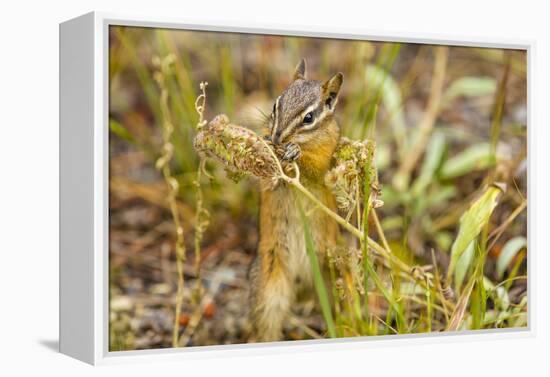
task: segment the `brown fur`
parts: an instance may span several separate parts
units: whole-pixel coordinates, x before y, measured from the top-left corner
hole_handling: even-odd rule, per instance
[[[281,183],[274,189],[270,189],[268,183],[262,183],[260,210],[258,255],[252,266],[250,273],[251,287],[251,317],[254,328],[254,338],[259,341],[273,341],[281,339],[283,326],[288,317],[298,283],[312,287],[311,269],[305,246],[302,220],[300,215],[298,200],[308,217],[314,243],[322,263],[327,248],[335,245],[338,234],[338,226],[334,221],[305,198],[286,184]],[[282,96],[283,100],[278,109],[282,120],[280,126],[288,135],[287,139],[275,141],[296,143],[300,148],[301,154],[297,162],[300,169],[302,184],[331,209],[336,209],[334,198],[324,184],[324,176],[329,167],[332,155],[339,139],[339,128],[334,119],[330,106],[324,106],[322,121],[312,129],[306,132],[297,127],[296,131],[288,132],[293,118],[316,99],[322,103],[329,95],[336,97],[343,77],[339,73],[322,85],[316,82],[305,80],[305,62],[301,61],[294,76],[295,80]]]

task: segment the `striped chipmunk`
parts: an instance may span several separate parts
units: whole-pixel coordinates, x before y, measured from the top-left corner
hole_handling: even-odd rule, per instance
[[[290,310],[298,287],[312,289],[312,276],[305,245],[303,226],[298,200],[303,210],[308,216],[310,230],[321,264],[328,248],[335,245],[338,234],[337,223],[284,183],[279,183],[274,189],[269,182],[261,182],[258,254],[250,269],[250,290],[251,319],[253,326],[253,341],[274,341],[282,339],[284,322],[289,320]],[[306,79],[306,66],[303,58],[295,69],[292,82],[275,101],[268,123],[267,138],[280,153],[281,160],[288,162],[295,161],[299,167],[301,183],[329,208],[336,210],[335,200],[324,182],[324,176],[330,166],[331,158],[340,138],[340,130],[333,114],[343,80],[343,73],[337,73],[325,82]]]

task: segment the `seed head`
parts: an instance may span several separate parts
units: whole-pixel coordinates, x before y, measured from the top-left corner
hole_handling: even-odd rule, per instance
[[[194,146],[198,153],[205,157],[210,157],[222,162],[228,171],[230,177],[235,178],[239,178],[247,174],[251,174],[262,179],[270,180],[275,185],[279,178],[278,163],[273,153],[265,141],[251,130],[231,123],[226,115],[222,114],[215,117],[212,121],[202,128],[195,138],[194,142]]]
[[[375,147],[375,143],[371,140],[355,141],[342,137],[333,156],[333,164],[331,170],[325,175],[325,183],[331,190],[335,196],[339,208],[345,211],[350,211],[356,204],[358,200],[362,202],[364,194],[364,185],[365,179],[369,179],[368,185],[375,181],[376,177],[373,160]]]

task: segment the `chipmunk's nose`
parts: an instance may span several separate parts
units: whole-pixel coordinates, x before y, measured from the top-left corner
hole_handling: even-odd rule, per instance
[[[280,143],[281,134],[281,130],[277,130],[274,134],[272,140],[273,144],[277,145],[278,144]]]

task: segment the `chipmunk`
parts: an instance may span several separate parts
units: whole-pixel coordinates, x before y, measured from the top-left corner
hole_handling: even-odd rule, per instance
[[[337,223],[284,183],[279,183],[274,189],[269,182],[261,182],[258,254],[250,269],[251,291],[250,297],[251,313],[255,341],[275,341],[281,339],[284,321],[288,319],[291,304],[295,298],[296,288],[301,284],[312,287],[312,276],[304,238],[303,222],[300,213],[298,201],[308,216],[310,230],[320,261],[324,259],[327,248],[335,245],[338,234]],[[282,150],[281,160],[285,162],[296,162],[299,168],[301,183],[329,208],[336,210],[335,200],[324,183],[324,175],[328,171],[332,156],[340,138],[340,129],[334,117],[334,111],[343,79],[343,73],[337,73],[324,83],[306,79],[306,66],[303,58],[296,67],[292,82],[275,101],[268,123],[268,139],[276,149]]]

